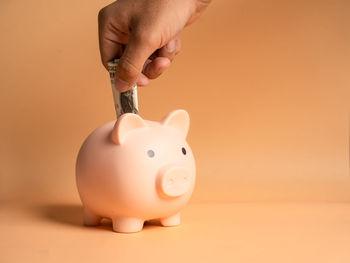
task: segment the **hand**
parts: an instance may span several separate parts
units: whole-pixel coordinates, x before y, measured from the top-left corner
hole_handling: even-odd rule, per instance
[[[107,68],[107,63],[116,58],[120,58],[115,79],[116,88],[120,91],[125,91],[131,88],[135,84],[142,86],[148,85],[150,79],[158,78],[169,66],[176,54],[180,51],[181,45],[179,34],[182,29],[196,20],[204,10],[210,2],[210,0],[119,0],[100,10],[98,18],[99,24],[99,41],[101,57],[103,65]]]

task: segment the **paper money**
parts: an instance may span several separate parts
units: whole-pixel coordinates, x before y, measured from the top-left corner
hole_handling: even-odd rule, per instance
[[[116,89],[115,84],[115,75],[119,59],[116,59],[111,62],[108,63],[108,70],[110,75],[110,79],[112,88],[113,95],[115,107],[117,118],[119,118],[122,114],[127,113],[133,113],[138,114],[138,110],[137,89],[137,85],[135,85],[132,89],[125,92],[120,92]]]

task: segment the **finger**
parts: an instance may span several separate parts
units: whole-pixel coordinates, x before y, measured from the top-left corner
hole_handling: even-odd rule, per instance
[[[149,78],[142,73],[141,73],[138,78],[136,82],[137,85],[140,86],[147,86],[149,83]]]
[[[108,62],[113,61],[114,58],[120,57],[123,52],[123,48],[120,44],[115,42],[108,39],[102,39],[100,42],[100,49],[101,59],[102,63],[107,70],[107,66]]]
[[[117,57],[120,57],[123,52],[123,46],[120,40],[126,41],[126,35],[122,35],[118,37],[108,26],[108,14],[105,13],[108,11],[105,7],[99,11],[98,17],[98,25],[99,45],[100,53],[102,62],[107,70],[107,62],[111,61]]]
[[[171,62],[169,58],[163,57],[157,57],[145,67],[142,73],[150,79],[154,79],[158,77],[170,66]]]
[[[178,54],[181,48],[181,40],[177,34],[173,39],[169,41],[166,45],[157,51],[157,55],[161,57],[167,57],[171,61],[173,60],[176,54]]]
[[[147,37],[143,37],[139,34],[135,34],[130,37],[129,42],[126,47],[119,61],[116,73],[115,85],[118,90],[122,92],[130,89],[137,81],[140,75],[144,65],[148,57],[152,54],[155,49],[153,44]]]

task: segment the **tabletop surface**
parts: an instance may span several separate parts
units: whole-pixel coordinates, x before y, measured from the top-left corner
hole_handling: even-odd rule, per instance
[[[142,232],[131,234],[113,233],[110,221],[103,221],[100,227],[83,227],[82,222],[82,206],[77,203],[56,203],[19,204],[9,203],[2,204],[0,212],[0,252],[1,262],[109,262],[265,262],[350,262],[349,246],[350,242],[350,203],[274,203],[192,202],[182,211],[182,224],[177,227],[161,227],[156,223],[146,224]]]

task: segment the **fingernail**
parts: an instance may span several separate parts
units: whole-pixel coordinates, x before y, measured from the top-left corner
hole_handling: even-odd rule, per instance
[[[166,46],[166,50],[170,53],[174,52],[175,50],[175,40],[173,39],[167,43]]]
[[[127,91],[128,90],[130,86],[127,82],[120,79],[121,78],[116,77],[115,80],[115,86],[118,91],[123,92]]]

